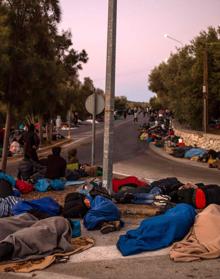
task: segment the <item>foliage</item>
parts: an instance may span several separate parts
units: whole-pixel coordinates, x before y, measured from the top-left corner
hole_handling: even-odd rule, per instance
[[[57,26],[60,22],[61,14],[59,0],[1,0],[0,5],[0,101],[3,104],[10,104],[13,108],[13,114],[22,119],[26,118],[33,119],[39,116],[44,116],[44,120],[48,120],[58,114],[64,115],[74,106],[78,108],[78,103],[83,102],[86,94],[90,94],[90,91],[84,92],[89,87],[85,81],[82,86],[78,78],[78,71],[82,69],[82,65],[88,61],[88,57],[85,50],[78,52],[73,47],[71,31],[63,31],[60,35],[57,30]]]
[[[220,34],[220,29],[209,27],[207,31],[203,31],[187,45],[177,50],[177,53],[171,54],[166,64],[163,62],[152,70],[149,76],[149,89],[156,93],[157,97],[157,103],[173,111],[176,119],[181,123],[186,124],[192,128],[199,129],[202,127],[203,99],[202,89],[203,81],[204,50],[207,49],[208,55],[208,73],[209,95],[209,119],[213,118],[220,117],[219,107],[220,103],[220,76],[219,72],[220,68],[220,41],[218,38]],[[151,100],[155,103],[155,99]]]
[[[149,104],[152,109],[155,110],[159,110],[164,108],[160,101],[160,99],[155,96],[153,97],[149,100]]]
[[[114,102],[115,100],[114,106],[115,110],[126,110],[128,107],[128,102],[127,97],[123,96],[117,96],[119,97],[115,97],[115,98]]]

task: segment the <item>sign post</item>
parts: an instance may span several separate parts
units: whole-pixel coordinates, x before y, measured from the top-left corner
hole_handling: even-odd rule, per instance
[[[92,147],[91,162],[92,167],[95,163],[95,142],[96,126],[96,122],[95,124],[96,118],[96,90],[93,95],[93,115],[92,130]]]
[[[93,119],[92,124],[92,139],[91,158],[91,165],[94,165],[95,163],[95,146],[96,128],[96,122],[95,124],[96,119],[96,115],[100,114],[103,111],[104,107],[104,98],[103,96],[99,94],[97,96],[96,91],[86,99],[85,106],[88,112],[92,114]]]

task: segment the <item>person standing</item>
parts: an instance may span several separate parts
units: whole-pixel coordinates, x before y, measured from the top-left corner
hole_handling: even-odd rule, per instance
[[[137,111],[134,111],[134,122],[138,122],[138,118],[137,115],[138,115]]]
[[[37,150],[39,146],[40,141],[38,136],[36,132],[35,131],[35,126],[32,124],[29,125],[28,131],[25,137],[24,144],[24,156],[27,156],[34,161],[38,162],[38,159]]]
[[[128,118],[127,117],[127,110],[124,110],[123,115],[124,115],[124,119]]]
[[[74,119],[73,120],[75,128],[76,127],[78,127],[78,123],[79,119],[78,112],[74,112]]]

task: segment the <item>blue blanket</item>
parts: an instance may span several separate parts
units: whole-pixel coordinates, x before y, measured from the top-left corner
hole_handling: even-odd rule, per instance
[[[191,148],[191,149],[185,152],[184,158],[200,157],[202,157],[207,151],[205,149],[197,148]]]
[[[92,200],[91,204],[91,208],[85,216],[84,219],[84,224],[87,229],[90,230],[96,229],[99,224],[106,221],[115,221],[120,219],[120,212],[116,205],[109,199],[106,198],[102,196],[97,196]]]
[[[13,215],[17,215],[28,212],[31,210],[35,210],[46,213],[51,216],[58,216],[60,213],[60,205],[53,199],[49,197],[44,197],[39,199],[27,201],[21,201],[12,207],[12,211]]]
[[[195,209],[190,205],[186,204],[179,204],[173,208],[168,210],[165,214],[157,216],[152,217],[148,219],[142,221],[138,229],[128,231],[125,235],[121,235],[117,243],[117,247],[121,252],[123,256],[133,255],[145,251],[151,251],[167,247],[174,242],[182,239],[186,235],[193,224],[195,219],[196,213]]]

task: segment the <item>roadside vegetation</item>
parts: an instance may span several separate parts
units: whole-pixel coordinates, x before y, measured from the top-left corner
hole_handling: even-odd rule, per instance
[[[205,59],[205,51],[207,54],[208,76],[208,107],[209,121],[220,118],[220,33],[220,27],[216,29],[210,26],[207,31],[203,31],[196,37],[189,44],[177,49],[175,53],[171,54],[167,62],[162,62],[152,70],[149,76],[149,89],[155,93],[156,93],[156,97],[151,98],[150,105],[154,108],[159,109],[163,107],[171,110],[174,114],[175,119],[180,123],[189,127],[190,128],[198,130],[202,128],[203,104],[203,78]]]
[[[65,119],[68,111],[77,111],[80,117],[85,117],[85,110],[84,105],[86,98],[96,90],[100,92],[101,90],[94,87],[93,82],[89,77],[84,79],[84,83],[79,81],[79,72],[88,60],[88,56],[85,50],[76,50],[73,45],[71,31],[66,31],[58,32],[58,28],[61,18],[61,12],[59,0],[2,0],[0,3],[0,91],[1,127],[5,127],[3,155],[4,161],[6,157],[10,127],[17,125],[23,120],[27,124],[37,122],[42,126],[50,125],[51,121],[59,114]]]

